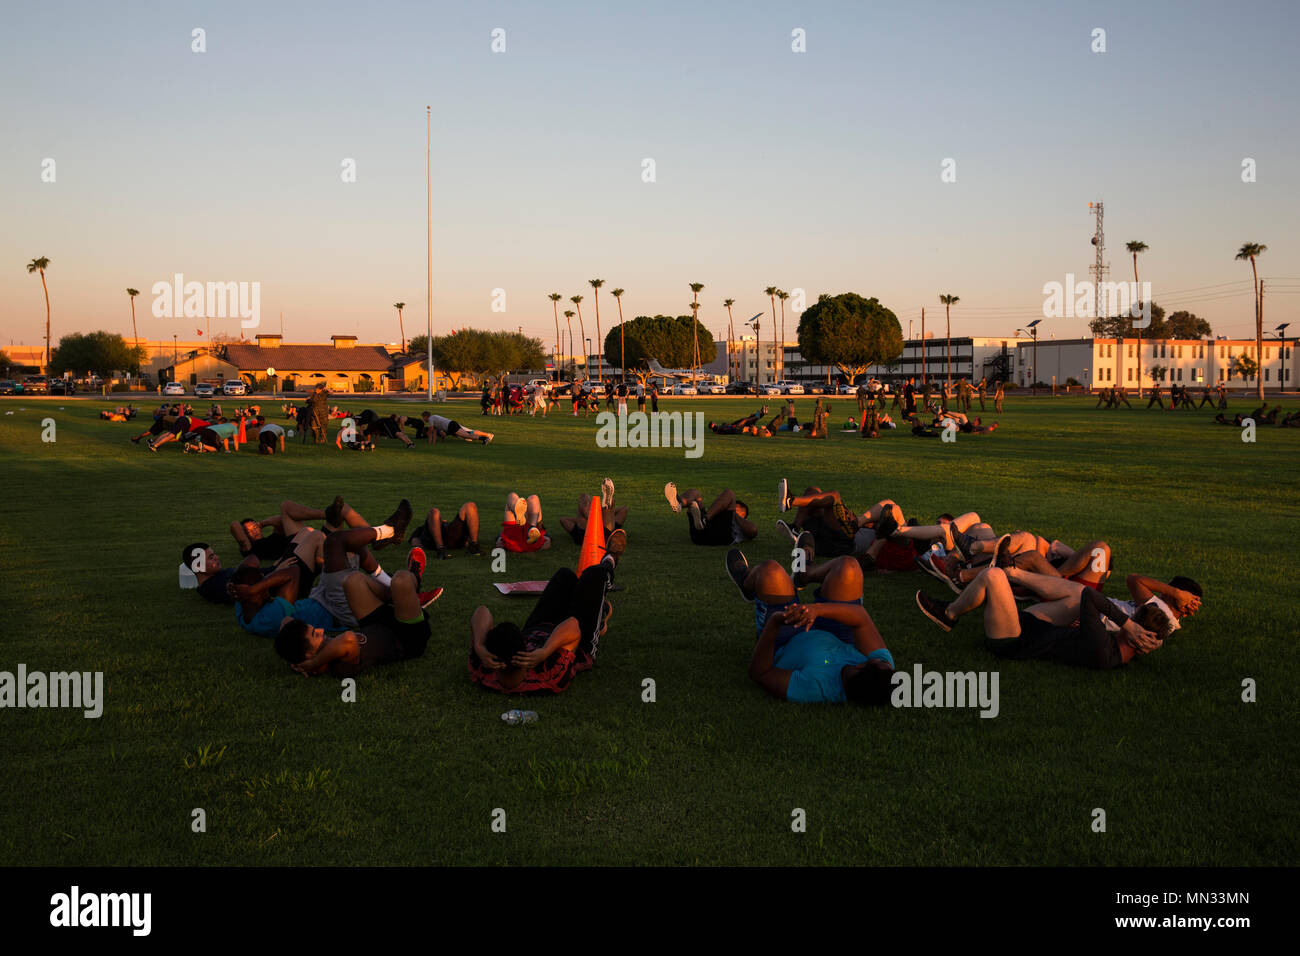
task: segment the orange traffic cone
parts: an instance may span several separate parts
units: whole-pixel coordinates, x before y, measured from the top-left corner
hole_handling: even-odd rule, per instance
[[[576,571],[579,576],[588,568],[599,564],[606,552],[603,525],[603,515],[600,495],[594,495],[591,500],[582,546]]]

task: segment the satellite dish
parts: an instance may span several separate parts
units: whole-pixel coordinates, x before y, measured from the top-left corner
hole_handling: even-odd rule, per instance
[[[1094,235],[1094,237],[1092,237],[1091,242],[1094,246],[1095,245],[1097,244],[1097,239]]]
[[[266,374],[270,377],[276,376],[276,371],[274,367],[267,367]]]

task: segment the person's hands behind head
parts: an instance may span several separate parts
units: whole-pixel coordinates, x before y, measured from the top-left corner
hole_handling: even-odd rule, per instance
[[[1121,627],[1121,633],[1138,654],[1146,654],[1160,647],[1162,643],[1156,634],[1143,628],[1131,619]]]
[[[1176,589],[1171,596],[1171,603],[1174,609],[1180,617],[1191,616],[1201,607],[1201,598],[1190,592]]]

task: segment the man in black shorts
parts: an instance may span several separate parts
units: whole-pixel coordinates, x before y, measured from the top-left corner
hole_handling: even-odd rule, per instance
[[[470,618],[471,642],[469,668],[471,680],[483,688],[503,693],[563,692],[577,673],[591,668],[613,607],[606,599],[620,555],[626,550],[626,534],[620,529],[609,536],[605,557],[578,575],[568,567],[556,570],[522,627],[511,622],[496,622],[487,606],[477,607]]]
[[[811,533],[817,556],[828,558],[867,553],[877,539],[885,540],[899,528],[897,517],[901,517],[901,510],[895,507],[883,508],[879,506],[860,515],[843,503],[839,491],[824,492],[816,486],[808,486],[801,496],[789,496],[787,479],[781,479],[778,484],[778,511],[784,513],[792,509],[796,511],[793,526],[780,518],[777,526],[795,542],[804,533]],[[892,506],[893,502],[881,502]]]
[[[444,522],[438,507],[431,508],[424,523],[411,534],[408,543],[435,552],[438,559],[450,559],[450,551],[463,547],[469,556],[481,555],[478,539],[479,525],[479,514],[476,504],[471,500],[461,505],[452,520]]]
[[[746,503],[738,499],[731,489],[724,489],[706,511],[702,508],[703,494],[699,489],[692,488],[678,496],[676,484],[670,482],[665,485],[664,492],[673,513],[680,513],[685,507],[688,517],[688,530],[692,543],[704,546],[731,545],[754,539],[758,533],[757,526],[748,519],[748,507]]]
[[[603,517],[603,528],[606,538],[614,531],[623,527],[627,518],[628,510],[627,506],[616,506],[614,502],[614,486],[611,478],[607,477],[602,481],[600,503]],[[560,517],[560,523],[564,530],[569,533],[574,543],[581,547],[584,542],[586,528],[594,496],[580,494],[577,503],[577,514],[572,517]]]
[[[1035,590],[1037,575],[996,566],[982,570],[955,601],[946,604],[917,591],[916,601],[923,614],[945,631],[950,631],[963,614],[984,607],[985,647],[996,656],[1014,659],[1044,659],[1092,669],[1111,669],[1121,666],[1139,654],[1145,654],[1159,647],[1172,629],[1172,621],[1153,603],[1140,607],[1133,617],[1093,588],[1077,585],[1077,597],[1049,600],[1020,609],[1012,592],[1012,575],[1017,585]],[[1061,579],[1042,576],[1045,587],[1059,588]]]
[[[372,440],[378,437],[398,440],[408,449],[414,447],[414,442],[405,433],[404,428],[406,417],[393,414],[386,417],[369,417],[365,424],[364,438]],[[374,414],[368,410],[362,413],[363,418]]]
[[[428,419],[428,426],[438,434],[439,438],[458,437],[468,441],[478,441],[486,445],[493,440],[495,434],[465,427],[456,421],[442,416],[431,414]]]
[[[427,614],[421,605],[419,568],[410,567],[394,575],[388,587],[364,572],[353,572],[343,581],[343,591],[358,626],[331,637],[327,637],[325,629],[294,618],[285,618],[274,641],[277,652],[298,671],[309,677],[327,672],[336,677],[354,676],[375,665],[393,663],[423,655],[430,635]]]

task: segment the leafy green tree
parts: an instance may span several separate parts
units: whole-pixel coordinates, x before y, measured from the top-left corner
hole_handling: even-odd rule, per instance
[[[1242,355],[1233,358],[1230,369],[1230,373],[1238,374],[1244,381],[1258,375],[1258,363],[1251,357],[1246,355]]]
[[[696,341],[701,364],[707,364],[716,358],[716,346],[710,333],[690,316],[671,316],[658,315],[651,317],[639,316],[622,324],[623,344],[628,370],[645,369],[652,358],[665,367],[692,368],[696,354]],[[611,350],[617,345],[614,329],[606,337],[605,349]]]
[[[51,357],[49,369],[51,375],[62,375],[65,371],[80,375],[95,373],[107,376],[116,370],[138,374],[141,362],[146,358],[144,348],[128,345],[120,334],[98,331],[89,333],[75,333],[61,338]]]
[[[11,357],[4,350],[0,350],[0,369],[7,375],[9,369],[13,363]]]
[[[397,302],[392,306],[398,311],[399,321],[399,333],[401,337],[401,352],[406,353],[406,342],[404,334],[404,324],[402,314],[405,307],[405,302]]]
[[[820,295],[817,302],[802,314],[798,329],[798,340],[801,353],[806,361],[815,364],[835,365],[852,380],[873,365],[889,365],[903,353],[903,338],[901,326],[895,314],[875,298],[867,299],[855,293],[844,293],[836,296]]]
[[[951,294],[941,294],[939,297],[940,302],[945,305],[946,321],[946,379],[949,386],[951,386],[951,334],[950,311],[951,305],[960,301],[959,297]]]
[[[1212,338],[1213,332],[1209,322],[1186,310],[1180,310],[1171,314],[1162,324],[1162,337],[1174,339],[1203,339]]]
[[[1089,322],[1089,328],[1094,336],[1102,338],[1113,338],[1121,340],[1128,335],[1133,319],[1128,313],[1112,316],[1095,318]],[[1153,300],[1151,304],[1151,325],[1145,330],[1148,338],[1155,339],[1165,337],[1161,334],[1164,328],[1165,309]],[[1139,302],[1133,309],[1140,314],[1146,303]]]

